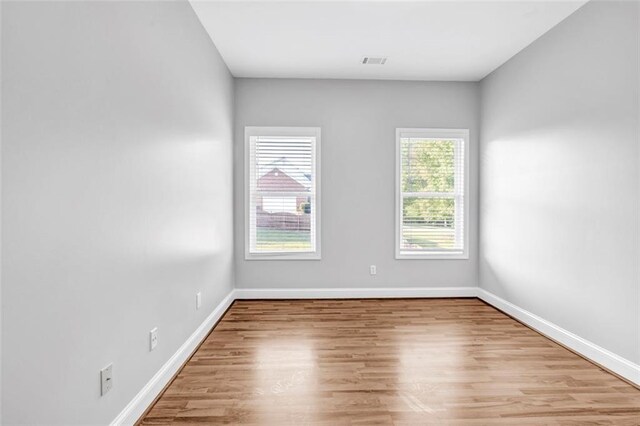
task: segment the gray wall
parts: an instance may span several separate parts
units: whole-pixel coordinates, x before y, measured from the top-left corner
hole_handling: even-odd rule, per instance
[[[638,6],[636,2],[590,2],[482,81],[481,210],[480,259],[481,287],[570,331],[630,360],[640,362],[639,339],[638,212],[639,184],[638,81],[639,77]]]
[[[2,221],[3,235],[2,268],[3,409],[3,423],[60,424],[104,424],[113,420],[232,288],[232,149],[233,79],[187,2],[25,2],[3,4],[2,25],[2,143]],[[114,388],[104,398],[99,395],[99,370],[112,361],[114,365]],[[159,345],[154,352],[148,352],[149,329],[159,327]],[[203,291],[203,307],[195,311],[195,293]]]
[[[290,288],[438,286],[477,286],[477,150],[479,111],[479,85],[475,83],[453,83],[329,80],[237,79],[236,84],[235,173],[235,238],[236,286],[242,288]],[[321,166],[322,170],[322,261],[244,260],[244,126],[319,126],[322,130]],[[470,260],[394,260],[395,156],[395,131],[399,127],[470,128]],[[369,276],[369,264],[378,265],[377,276]]]

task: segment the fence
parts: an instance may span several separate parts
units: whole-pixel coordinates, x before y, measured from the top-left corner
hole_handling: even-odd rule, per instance
[[[257,211],[257,227],[261,228],[298,231],[310,231],[310,214],[297,214],[281,212],[275,213],[270,213],[263,211]]]

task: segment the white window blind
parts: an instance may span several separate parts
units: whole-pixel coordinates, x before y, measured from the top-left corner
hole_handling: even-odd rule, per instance
[[[465,154],[468,138],[468,130],[404,129],[397,129],[397,149],[398,165],[396,258],[467,258],[466,220],[466,169]]]
[[[248,155],[248,171],[247,258],[315,258],[319,257],[318,236],[318,166],[319,128],[251,128],[247,127],[246,132]]]

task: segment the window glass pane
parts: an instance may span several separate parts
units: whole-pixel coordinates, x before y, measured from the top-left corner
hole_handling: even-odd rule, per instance
[[[442,140],[411,138],[401,138],[402,177],[402,192],[453,192],[455,185],[455,140]]]
[[[258,214],[257,232],[256,241],[256,251],[261,252],[270,252],[283,251],[287,252],[304,251],[309,251],[313,249],[311,239],[309,214],[270,213],[272,214]]]
[[[401,249],[408,250],[436,249],[449,250],[456,248],[455,210],[455,201],[454,197],[442,198],[427,198],[405,197],[403,201],[402,210]]]
[[[259,136],[252,139],[252,185],[251,202],[252,206],[250,221],[251,242],[250,253],[282,253],[311,252],[315,251],[315,166],[314,161],[315,137],[289,137]]]

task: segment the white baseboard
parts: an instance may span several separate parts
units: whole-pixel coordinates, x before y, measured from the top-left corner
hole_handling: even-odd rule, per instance
[[[478,287],[477,292],[478,297],[493,306],[505,312],[532,328],[562,344],[585,357],[597,363],[624,378],[640,386],[640,366],[562,328],[495,295]]]
[[[113,421],[110,426],[133,425],[153,402],[160,393],[200,343],[206,336],[215,324],[222,316],[234,300],[234,291],[232,290],[218,305],[214,310],[203,322],[177,351],[160,369],[133,399]]]
[[[235,288],[235,299],[307,299],[338,298],[343,299],[354,298],[435,298],[458,297],[477,297],[477,287],[386,287],[384,288],[318,288],[302,289],[298,288],[294,289],[276,288],[267,289],[249,288]]]

